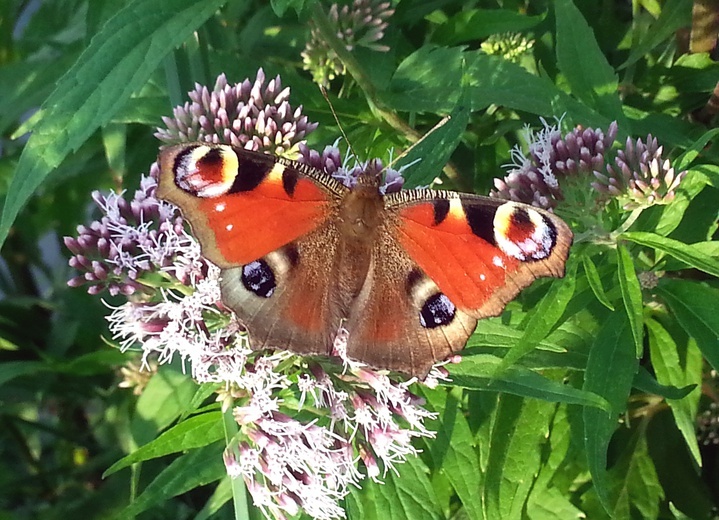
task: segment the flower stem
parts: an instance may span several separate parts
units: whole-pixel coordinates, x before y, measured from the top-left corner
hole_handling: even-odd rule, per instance
[[[319,2],[315,2],[311,9],[312,19],[321,36],[344,65],[348,73],[357,83],[364,93],[371,110],[391,126],[404,135],[410,142],[415,143],[421,139],[422,134],[413,128],[393,110],[386,105],[377,91],[369,76],[361,65],[336,35],[331,23]],[[448,163],[443,170],[446,175],[455,182],[461,182],[461,178],[455,168]]]
[[[243,478],[238,477],[236,478],[230,478],[235,516],[235,520],[250,520],[249,510],[249,506],[247,498],[247,491]],[[223,413],[223,421],[225,436],[226,446],[229,446],[231,442],[235,437],[239,431],[237,423],[233,417],[233,406],[228,406]]]

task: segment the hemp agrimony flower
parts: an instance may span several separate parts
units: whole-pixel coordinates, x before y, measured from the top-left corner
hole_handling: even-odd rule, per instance
[[[82,273],[68,282],[71,286],[86,285],[93,295],[106,291],[113,295],[127,297],[127,301],[113,307],[108,319],[113,336],[121,349],[140,348],[143,369],[161,365],[179,357],[197,383],[219,383],[218,395],[224,409],[230,409],[240,431],[225,448],[224,461],[229,476],[243,479],[255,503],[268,517],[283,518],[303,511],[315,519],[344,518],[339,502],[365,477],[378,480],[417,451],[411,440],[435,435],[423,425],[432,414],[423,407],[423,400],[410,391],[408,382],[398,382],[364,367],[342,362],[343,334],[336,336],[336,357],[308,360],[287,352],[251,351],[243,325],[222,305],[219,285],[220,269],[205,260],[177,208],[156,198],[158,169],[155,163],[131,199],[125,194],[92,195],[103,216],[91,225],[78,227],[78,237],[64,239],[73,255],[69,263]],[[194,140],[230,143],[250,149],[277,152],[297,149],[304,161],[351,185],[361,169],[383,170],[379,160],[359,165],[348,158],[343,162],[336,147],[320,153],[308,149],[301,140],[317,126],[288,104],[289,90],[280,88],[279,77],[267,84],[261,69],[255,81],[229,85],[221,75],[212,91],[199,85],[190,95],[192,102],[176,108],[173,119],[167,118],[157,134],[163,141]],[[146,382],[127,367],[122,385],[140,391]],[[399,171],[385,171],[385,190],[398,190],[403,181]],[[443,378],[445,374],[437,368],[430,374],[432,383]]]
[[[309,122],[307,116],[302,115],[302,105],[293,110],[288,102],[289,88],[282,89],[280,75],[266,83],[264,71],[259,69],[254,83],[247,79],[235,85],[229,85],[224,74],[219,75],[213,89],[197,84],[195,90],[188,93],[191,101],[174,109],[174,118],[163,117],[166,128],[157,129],[156,137],[167,143],[198,141],[231,144],[238,147],[258,151],[263,151],[280,155],[289,152],[316,128],[317,124]]]
[[[328,13],[328,17],[336,35],[349,51],[358,46],[382,52],[386,52],[390,48],[377,42],[383,38],[388,19],[394,12],[390,3],[382,0],[356,0],[350,5],[345,5],[340,9],[337,4],[332,4]],[[322,38],[318,30],[312,25],[311,35],[302,54],[304,68],[312,73],[314,81],[320,85],[327,86],[335,77],[346,74],[345,66]]]
[[[615,199],[626,210],[667,203],[673,200],[677,189],[686,172],[675,173],[668,159],[662,159],[662,147],[658,145],[656,139],[649,135],[645,143],[640,139],[634,140],[627,138],[624,148],[613,149],[618,131],[616,122],[611,123],[607,130],[575,128],[562,137],[557,125],[550,125],[544,122],[544,128],[537,132],[527,131],[528,155],[516,146],[512,151],[512,162],[509,166],[509,173],[502,179],[495,179],[495,187],[490,196],[527,203],[548,209],[555,208],[561,201],[565,206],[575,204],[575,213],[599,210],[610,200]],[[587,207],[591,203],[595,208]]]
[[[646,144],[640,139],[633,141],[628,137],[624,149],[618,150],[613,164],[606,164],[606,174],[594,171],[597,181],[591,184],[597,191],[617,198],[625,209],[630,209],[657,204],[667,204],[673,200],[680,182],[686,175],[686,170],[676,174],[668,159],[662,159],[663,147],[659,146],[656,139],[650,135],[646,138]]]
[[[491,35],[482,43],[480,47],[483,52],[489,55],[498,55],[509,61],[516,62],[525,54],[529,52],[534,46],[534,40],[518,33],[504,33]]]

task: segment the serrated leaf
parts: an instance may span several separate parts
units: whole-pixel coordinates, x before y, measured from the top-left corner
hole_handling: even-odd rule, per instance
[[[717,312],[717,302],[719,302],[719,290],[701,283],[685,280],[662,280],[656,292],[664,299],[682,327],[696,342],[703,355],[715,370],[719,370],[719,312]]]
[[[701,391],[702,375],[702,357],[698,349],[691,343],[680,353],[676,342],[662,325],[655,320],[650,319],[646,321],[649,334],[649,343],[652,365],[659,383],[679,387],[690,385],[695,385],[694,391],[680,399],[667,399],[678,427],[697,466],[701,468],[701,458],[695,430],[695,418],[697,413]]]
[[[636,275],[632,258],[626,247],[620,244],[617,247],[617,260],[619,283],[625,309],[627,313],[633,336],[636,350],[636,358],[642,357],[643,347],[644,328],[643,321],[643,301],[640,283]]]
[[[599,302],[610,310],[614,311],[615,310],[608,298],[601,281],[597,268],[589,256],[583,254],[582,259],[582,263],[584,271],[587,276],[587,280],[592,291]]]
[[[438,434],[435,439],[428,442],[428,451],[433,460],[435,471],[440,470],[444,473],[464,506],[464,511],[469,519],[479,519],[483,518],[480,502],[477,499],[476,494],[481,485],[483,478],[479,464],[478,454],[474,445],[472,433],[467,422],[455,397],[444,389],[434,390],[422,388],[422,392],[434,411],[439,414],[438,418],[427,421],[427,427]]]
[[[21,155],[4,204],[0,226],[0,245],[4,242],[10,228],[21,209],[35,190],[47,176],[71,152],[78,149],[97,129],[108,122],[134,92],[144,85],[164,57],[187,38],[227,0],[207,0],[199,3],[194,0],[135,0],[121,10],[106,23],[77,61],[58,82],[56,88],[39,110],[39,119]]]
[[[152,507],[164,503],[169,499],[196,488],[221,479],[227,475],[222,456],[225,443],[215,443],[204,447],[199,448],[179,457],[163,470],[143,491],[133,502],[115,517],[119,519],[131,518]]]
[[[708,255],[704,251],[693,244],[689,245],[679,241],[652,233],[644,232],[628,232],[620,235],[620,238],[627,240],[662,251],[683,262],[689,266],[694,267],[709,274],[719,277],[719,260]]]
[[[152,441],[142,446],[107,469],[103,475],[104,478],[132,464],[174,453],[202,447],[222,439],[224,435],[223,421],[221,412],[210,412],[189,418],[168,430]]]
[[[606,469],[607,461],[607,451],[609,443],[618,423],[618,417],[625,411],[626,403],[638,365],[631,328],[626,313],[616,311],[611,313],[599,331],[591,349],[585,375],[584,390],[602,396],[611,406],[611,413],[597,408],[586,407],[583,412],[585,452],[594,487],[604,509],[609,512],[613,509],[610,497],[608,478]]]

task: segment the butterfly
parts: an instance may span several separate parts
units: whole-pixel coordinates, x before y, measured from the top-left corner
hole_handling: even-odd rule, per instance
[[[480,319],[500,314],[507,303],[539,276],[562,277],[573,235],[568,226],[552,213],[524,204],[444,190],[416,189],[382,195],[377,174],[363,173],[352,190],[319,169],[279,157],[218,144],[188,143],[164,148],[159,153],[160,175],[157,196],[178,206],[189,222],[206,258],[221,268],[221,299],[247,328],[252,349],[279,348],[302,354],[329,355],[341,326],[347,331],[346,356],[377,369],[387,369],[423,378],[434,364],[462,350]]]

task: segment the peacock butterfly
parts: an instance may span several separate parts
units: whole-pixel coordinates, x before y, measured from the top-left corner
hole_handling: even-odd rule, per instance
[[[202,248],[203,255],[221,268],[221,300],[247,327],[252,348],[278,347],[302,354],[330,354],[337,331],[343,326],[348,331],[347,356],[378,369],[390,369],[422,378],[434,364],[461,350],[481,318],[499,315],[507,303],[539,276],[562,277],[573,235],[567,225],[553,214],[531,206],[470,194],[416,188],[382,196],[377,175],[362,174],[352,190],[328,175],[305,164],[225,145],[190,143],[164,148],[160,153],[159,197],[180,206]]]

